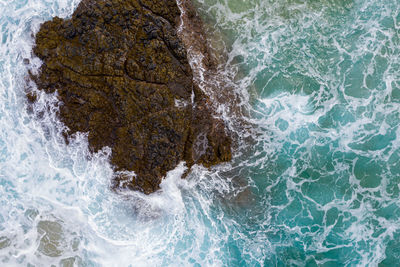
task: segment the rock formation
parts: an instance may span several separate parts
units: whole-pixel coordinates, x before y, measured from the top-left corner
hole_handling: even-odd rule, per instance
[[[87,132],[90,149],[95,152],[108,145],[112,150],[111,162],[117,171],[134,171],[136,175],[133,180],[121,175],[115,178],[114,185],[141,191],[147,194],[157,190],[163,177],[181,161],[186,161],[188,168],[195,164],[202,164],[207,167],[231,159],[231,138],[226,134],[223,122],[215,118],[209,107],[209,99],[193,81],[193,73],[188,63],[185,46],[176,33],[179,25],[180,11],[175,0],[82,0],[70,19],[55,18],[42,24],[36,36],[36,45],[32,51],[43,61],[39,74],[33,78],[39,89],[52,94],[56,89],[61,103],[59,117],[69,129],[67,136],[79,132]]]

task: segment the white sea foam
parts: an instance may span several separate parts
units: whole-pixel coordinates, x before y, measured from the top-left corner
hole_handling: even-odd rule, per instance
[[[66,17],[70,15],[79,1],[48,1],[30,0],[0,3],[4,8],[0,15],[1,36],[3,44],[0,48],[0,90],[0,201],[2,205],[0,212],[0,261],[7,266],[33,265],[38,266],[48,265],[103,266],[171,266],[194,264],[220,266],[226,256],[220,249],[223,239],[211,208],[215,195],[230,192],[232,187],[229,180],[225,180],[219,176],[218,168],[211,172],[197,165],[185,181],[181,177],[186,168],[183,162],[169,173],[161,185],[161,190],[149,196],[136,192],[113,192],[110,188],[110,182],[114,173],[108,162],[111,150],[106,148],[94,155],[87,150],[87,135],[79,133],[66,146],[60,133],[64,127],[56,117],[58,103],[55,95],[48,95],[38,91],[38,100],[34,107],[34,115],[28,112],[24,95],[27,67],[35,73],[39,69],[41,62],[32,56],[31,51],[34,41],[32,35],[38,31],[40,23],[54,16]],[[25,66],[22,62],[24,58],[30,58],[30,66]]]
[[[256,257],[263,257],[270,265],[289,264],[275,249],[284,249],[288,242],[301,242],[305,253],[310,253],[307,258],[321,264],[328,261],[340,265],[375,266],[385,258],[387,243],[399,229],[395,218],[388,219],[379,214],[379,206],[397,205],[397,197],[393,192],[398,190],[398,164],[388,163],[389,159],[398,158],[399,144],[398,125],[399,111],[398,88],[399,74],[398,69],[400,52],[397,44],[399,7],[392,1],[353,1],[343,2],[319,1],[314,2],[292,1],[199,1],[203,14],[215,20],[213,26],[235,37],[227,41],[229,52],[227,70],[237,70],[236,82],[240,90],[255,88],[247,103],[252,114],[251,123],[259,127],[256,148],[251,157],[244,162],[257,173],[256,183],[266,184],[265,219],[274,218],[265,232],[259,232],[257,238],[269,240],[269,233],[281,231],[294,238],[285,239],[284,234],[273,244],[266,243],[273,256],[265,251]],[[326,215],[331,208],[336,208],[347,224],[344,235],[332,226],[318,225],[319,212]],[[350,251],[353,245],[355,255],[344,264],[344,259],[329,258],[328,251]],[[305,219],[316,224],[298,227]],[[301,212],[308,213],[308,217],[295,209],[297,205],[302,206]],[[344,244],[338,245],[328,244],[338,240]],[[320,230],[311,233],[313,226]],[[242,242],[245,247],[250,247],[250,243]],[[285,214],[289,214],[287,219],[283,220]],[[294,264],[301,266],[304,262]]]
[[[190,191],[189,181],[179,179],[186,167],[182,164],[168,174],[158,193],[148,196],[138,193],[117,194],[108,188],[113,172],[107,161],[111,151],[107,148],[92,156],[87,149],[87,135],[78,133],[66,146],[60,134],[63,126],[55,116],[57,109],[56,97],[39,92],[38,102],[34,106],[34,116],[28,113],[24,95],[26,68],[22,62],[23,58],[30,58],[30,68],[34,73],[41,64],[39,60],[31,57],[33,39],[31,35],[38,31],[40,23],[53,16],[69,16],[79,1],[57,1],[51,2],[30,0],[26,1],[1,2],[2,10],[0,17],[1,32],[0,63],[1,78],[0,83],[0,200],[2,204],[0,211],[0,261],[7,266],[66,264],[74,261],[76,266],[129,266],[170,265],[180,262],[187,262],[187,257],[197,257],[196,244],[187,247],[181,245],[181,250],[187,250],[186,256],[175,255],[179,243],[188,235],[192,243],[206,233],[199,222],[196,236],[186,225],[188,216],[181,190],[186,187]],[[195,260],[200,263],[206,260],[203,255]]]
[[[0,204],[0,261],[7,266],[65,264],[73,258],[77,266],[195,266],[277,265],[282,264],[301,266],[308,260],[321,264],[325,262],[342,265],[345,257],[348,266],[375,266],[386,257],[389,240],[398,240],[398,198],[400,165],[399,90],[399,50],[398,46],[399,8],[389,1],[352,1],[340,4],[327,1],[304,2],[300,1],[198,1],[201,10],[213,20],[213,25],[220,34],[212,43],[217,51],[228,51],[227,64],[219,67],[222,83],[235,81],[232,87],[247,110],[244,119],[255,131],[239,131],[239,147],[234,162],[209,170],[195,165],[185,181],[180,178],[186,168],[183,162],[166,176],[158,193],[148,196],[135,192],[112,192],[108,187],[114,172],[108,162],[110,150],[106,148],[98,154],[90,155],[87,149],[87,135],[79,134],[66,146],[59,134],[62,126],[54,115],[57,108],[55,97],[41,93],[33,116],[26,111],[24,92],[26,70],[22,58],[30,58],[30,66],[34,72],[41,64],[39,60],[31,57],[32,34],[38,30],[40,23],[56,15],[63,17],[70,15],[79,1],[29,1],[0,2],[0,42]],[[233,121],[229,105],[217,105],[220,115]],[[339,259],[333,259],[329,252],[339,252]]]

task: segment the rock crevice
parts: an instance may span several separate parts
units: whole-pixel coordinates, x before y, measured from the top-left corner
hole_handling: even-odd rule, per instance
[[[135,171],[136,179],[130,180],[123,176],[116,177],[114,184],[148,193],[156,191],[166,172],[175,168],[180,161],[186,161],[189,168],[194,164],[201,164],[208,167],[231,159],[231,138],[226,133],[224,122],[215,118],[208,104],[209,99],[193,81],[193,75],[187,59],[185,46],[177,34],[180,12],[175,0],[83,0],[69,19],[55,18],[42,24],[36,36],[36,44],[33,51],[43,62],[39,73],[34,79],[39,89],[49,93],[57,90],[59,99],[62,103],[59,116],[68,128],[67,136],[79,132],[87,132],[90,149],[95,152],[108,145],[112,150],[111,161],[117,171]],[[186,103],[179,106],[175,103]]]

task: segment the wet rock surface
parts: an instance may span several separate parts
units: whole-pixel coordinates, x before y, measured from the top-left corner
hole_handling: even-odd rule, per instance
[[[134,171],[137,176],[132,179],[122,175],[115,178],[114,186],[128,188],[150,193],[158,189],[162,179],[168,171],[174,169],[180,161],[185,161],[189,167],[197,163],[208,167],[231,159],[231,140],[222,121],[213,117],[208,98],[193,81],[193,74],[188,62],[185,47],[177,34],[180,12],[175,0],[82,0],[70,19],[55,18],[42,24],[40,30],[37,34],[34,52],[43,62],[39,74],[33,78],[40,90],[51,93],[57,90],[61,104],[59,117],[69,129],[67,136],[79,132],[88,132],[89,147],[94,153],[106,146],[112,149],[111,162],[117,171]],[[28,94],[28,100],[35,101],[36,98]]]

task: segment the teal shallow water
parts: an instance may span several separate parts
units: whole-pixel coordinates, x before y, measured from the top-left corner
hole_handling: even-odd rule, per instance
[[[184,166],[180,166],[168,175],[159,193],[149,196],[134,193],[116,194],[107,189],[113,172],[107,162],[108,150],[88,157],[86,136],[76,136],[69,147],[63,144],[59,135],[60,126],[53,113],[41,112],[48,109],[57,110],[52,97],[43,95],[35,108],[38,117],[34,118],[27,113],[23,95],[25,68],[22,59],[31,57],[32,35],[42,22],[56,15],[64,17],[70,14],[79,1],[16,0],[0,1],[0,213],[0,265],[9,266],[106,266],[396,266],[400,264],[400,128],[400,2],[382,0],[349,1],[327,0],[314,1],[288,0],[197,0],[198,7],[206,22],[214,49],[227,55],[227,63],[221,66],[221,75],[233,80],[233,88],[243,101],[242,108],[248,111],[242,119],[252,125],[251,140],[242,142],[232,163],[208,170],[197,166],[185,181],[180,179]],[[37,67],[41,62],[31,58],[31,64]]]
[[[399,156],[400,88],[400,1],[338,1],[334,0],[308,1],[247,1],[233,0],[227,1],[205,0],[198,2],[204,16],[209,22],[210,32],[218,31],[229,55],[227,69],[237,71],[236,83],[239,91],[245,89],[251,93],[247,108],[251,110],[249,121],[258,126],[259,137],[251,155],[245,162],[251,189],[258,198],[254,205],[243,214],[239,231],[247,237],[234,239],[229,246],[237,255],[230,263],[236,265],[289,266],[394,266],[400,264],[399,244],[400,236],[399,190],[400,172]]]

